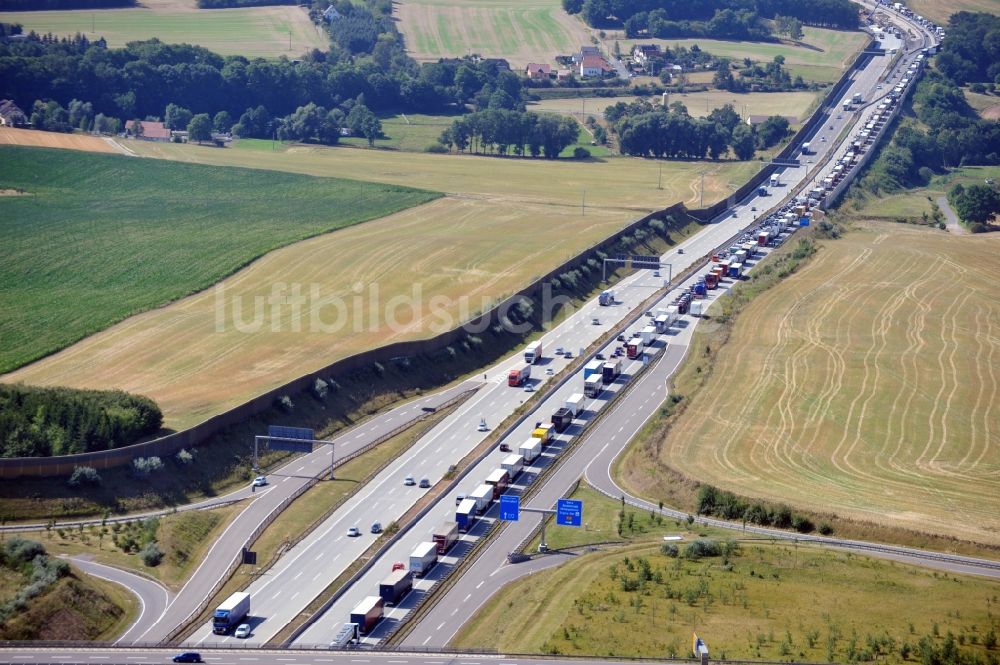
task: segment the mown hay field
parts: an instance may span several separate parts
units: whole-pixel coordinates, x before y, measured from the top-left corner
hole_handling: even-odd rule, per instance
[[[398,25],[405,38],[409,55],[420,61],[435,61],[440,58],[462,57],[474,52],[486,57],[508,59],[513,69],[523,69],[529,62],[554,63],[555,55],[567,55],[590,43],[590,31],[579,19],[566,13],[558,0],[478,0],[472,4],[453,0],[403,0],[396,4],[395,16],[399,19]]]
[[[305,238],[389,214],[437,198],[436,193],[370,183],[364,201],[361,182],[232,168],[224,169],[119,156],[0,145],[0,184],[22,195],[0,197],[0,232],[4,238],[0,259],[0,371],[7,371],[53,352],[125,318],[205,288],[271,250]]]
[[[680,102],[686,106],[690,115],[700,118],[709,115],[713,109],[730,104],[742,115],[780,115],[793,117],[800,122],[805,120],[816,101],[818,92],[792,92],[736,94],[720,90],[707,91],[668,95],[668,103]],[[608,98],[600,97],[546,99],[528,104],[528,110],[557,112],[578,117],[594,116],[600,120],[606,108],[619,102],[630,103],[640,98],[633,96]],[[662,101],[660,96],[644,98],[657,105]]]
[[[996,581],[974,576],[958,576],[839,551],[796,545],[741,540],[736,554],[692,560],[665,556],[657,543],[637,544],[567,557],[560,567],[533,573],[504,587],[466,624],[450,646],[458,648],[484,648],[506,653],[537,653],[604,657],[689,658],[693,631],[706,641],[713,659],[782,662],[861,662],[877,660],[892,663],[920,661],[914,653],[921,639],[941,651],[949,639],[956,650],[983,659],[997,653],[982,644],[1000,631],[993,604],[1000,587]],[[909,644],[909,661],[900,659],[902,644]],[[676,544],[682,553],[693,538],[686,537]],[[641,581],[644,568],[650,579]]]
[[[994,0],[909,0],[906,4],[916,13],[930,19],[935,22],[946,27],[950,15],[961,11],[974,12],[982,12],[994,14],[1000,14],[1000,5]]]
[[[837,241],[824,242],[819,253],[800,271],[758,297],[738,317],[729,342],[721,349],[711,375],[662,443],[660,460],[690,477],[745,495],[873,523],[960,538],[991,545],[1000,544],[1000,285],[1000,236],[953,236],[939,230],[872,222],[861,226]]]
[[[15,145],[78,150],[88,152],[121,153],[110,140],[97,136],[81,134],[70,134],[29,130],[6,127],[0,127],[0,145]]]
[[[866,38],[865,33],[803,27],[804,37],[800,43],[784,42],[755,42],[703,39],[699,38],[677,39],[630,40],[616,33],[608,38],[620,37],[619,45],[623,53],[630,51],[635,43],[657,43],[666,49],[681,46],[689,48],[697,44],[700,49],[715,56],[725,56],[741,62],[745,58],[761,62],[770,62],[778,54],[785,58],[785,66],[793,76],[802,75],[804,79],[824,83],[834,83],[865,44]]]
[[[249,57],[276,58],[283,55],[293,58],[313,49],[329,50],[329,38],[310,21],[307,10],[296,6],[282,6],[204,10],[196,8],[196,0],[143,0],[140,7],[119,9],[18,12],[0,12],[0,22],[19,23],[27,30],[64,36],[80,33],[93,40],[103,37],[111,47],[122,47],[131,41],[158,38],[165,43],[187,43],[204,47],[223,55],[243,55]]]

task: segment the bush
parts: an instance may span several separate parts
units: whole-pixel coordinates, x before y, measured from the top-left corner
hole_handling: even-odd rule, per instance
[[[152,456],[145,458],[136,458],[132,464],[132,470],[133,474],[136,478],[143,479],[148,478],[151,473],[161,470],[163,467],[163,461],[158,457]]]
[[[164,554],[157,544],[154,542],[150,542],[141,550],[139,555],[145,565],[149,567],[156,567],[162,561]]]
[[[318,399],[323,400],[326,398],[329,392],[329,384],[321,378],[316,377],[313,386],[313,393]]]
[[[284,411],[289,413],[293,411],[294,405],[291,399],[288,395],[284,395],[279,398],[277,403],[280,409]]]
[[[2,553],[5,563],[12,566],[17,566],[32,561],[35,557],[46,553],[44,546],[38,542],[15,536],[6,541],[3,545]]]
[[[801,533],[809,533],[813,531],[815,527],[812,521],[806,517],[799,515],[794,515],[792,519],[792,527],[797,531]]]
[[[179,465],[186,465],[192,463],[194,460],[194,456],[187,450],[183,448],[175,454],[175,459]]]
[[[827,522],[821,522],[818,528],[819,533],[825,536],[833,535],[834,531],[833,527]]]
[[[679,549],[675,544],[669,543],[663,543],[660,547],[661,554],[665,555],[672,558],[676,558],[679,554]]]
[[[704,557],[712,557],[721,556],[723,552],[723,547],[719,542],[713,539],[699,539],[689,544],[685,549],[684,554],[685,558],[693,560],[697,560]]]
[[[77,488],[83,485],[99,486],[102,481],[96,469],[83,466],[85,467],[75,467],[73,472],[67,482],[70,487]]]
[[[447,146],[443,144],[438,142],[429,145],[424,149],[426,153],[441,154],[446,154],[450,152]]]
[[[573,150],[573,159],[587,159],[591,157],[591,154],[589,150],[583,147],[577,147]]]

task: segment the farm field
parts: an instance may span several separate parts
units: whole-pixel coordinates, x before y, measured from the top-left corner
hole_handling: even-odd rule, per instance
[[[1000,167],[992,166],[970,166],[954,169],[949,173],[933,177],[927,186],[905,190],[896,193],[879,196],[869,196],[860,201],[852,201],[846,210],[853,215],[881,218],[920,218],[925,211],[929,216],[932,210],[929,198],[934,200],[945,195],[950,188],[959,183],[966,185],[983,183],[987,179],[1000,179]]]
[[[307,11],[297,6],[279,6],[207,10],[197,9],[196,0],[143,0],[139,8],[24,12],[0,12],[0,22],[19,23],[27,30],[69,37],[79,32],[94,40],[103,36],[111,47],[122,47],[131,41],[157,38],[166,43],[188,43],[204,47],[223,55],[243,55],[249,57],[277,58],[282,55],[294,58],[312,49],[329,50],[329,38],[310,21]]]
[[[5,376],[1,380],[80,386],[115,386],[152,396],[163,409],[166,427],[178,428],[191,425],[303,373],[376,344],[431,335],[430,324],[441,320],[426,308],[431,294],[450,298],[447,310],[454,323],[499,297],[515,291],[532,278],[650,210],[681,201],[697,204],[699,175],[706,163],[672,163],[663,171],[663,190],[656,190],[657,164],[647,160],[616,158],[603,163],[431,155],[416,153],[293,146],[271,151],[269,142],[258,142],[251,160],[246,150],[141,142],[127,144],[141,154],[224,165],[253,163],[256,167],[332,176],[364,174],[369,179],[390,184],[434,183],[453,194],[442,200],[273,251],[215,288],[129,319],[52,356]],[[255,328],[249,308],[256,297],[271,298],[276,287],[300,284],[305,296],[315,286],[323,297],[348,297],[363,277],[362,290],[375,283],[383,301],[421,289],[413,299],[423,310],[412,315],[404,308],[400,324],[392,329],[353,324],[335,332],[309,332],[309,308],[302,308],[302,325],[297,331],[288,307]],[[706,184],[706,203],[716,200],[755,172],[757,162],[711,164]],[[234,302],[241,302],[244,331],[231,324]],[[222,329],[217,328],[219,297],[225,305]],[[382,187],[365,183],[365,197],[373,197]],[[586,190],[586,216],[581,216],[581,193]],[[468,314],[462,315],[463,295],[468,301]]]
[[[555,55],[576,52],[582,44],[590,44],[590,31],[579,19],[566,13],[558,0],[476,0],[470,3],[459,3],[454,0],[403,0],[396,5],[395,15],[399,20],[398,27],[404,36],[408,54],[420,61],[435,61],[440,58],[462,57],[475,52],[484,57],[505,58],[514,70],[522,69],[530,62],[554,64]]]
[[[968,103],[985,119],[1000,119],[1000,97],[993,95],[982,94],[971,92],[968,88],[964,88],[963,93]]]
[[[121,150],[117,149],[110,141],[97,136],[78,134],[69,134],[21,129],[6,127],[0,127],[0,146],[9,145],[15,145],[76,150],[91,152],[121,154]]]
[[[635,40],[625,39],[623,33],[610,33],[608,37],[609,44],[618,37],[622,52],[630,51],[635,43],[657,43],[666,48],[681,46],[689,48],[696,44],[703,50],[713,55],[729,57],[738,60],[748,57],[755,61],[770,62],[777,55],[785,56],[785,66],[793,76],[802,75],[804,79],[824,83],[832,83],[837,80],[858,51],[862,49],[868,37],[863,33],[804,27],[802,44],[730,41],[707,39],[667,39]]]
[[[960,538],[988,545],[1000,545],[1000,512],[996,498],[1000,487],[1000,432],[998,428],[1000,284],[1000,235],[954,237],[941,231],[895,224],[863,223],[840,240],[823,243],[818,254],[795,275],[757,297],[738,317],[729,342],[720,349],[711,374],[662,443],[660,461],[686,476],[744,495],[871,523]]]
[[[666,556],[655,542],[612,547],[574,557],[560,567],[537,572],[504,587],[466,625],[450,647],[495,649],[502,653],[537,653],[610,657],[689,658],[693,630],[706,641],[713,659],[782,662],[863,662],[876,660],[872,651],[879,649],[879,662],[901,663],[900,648],[908,643],[912,663],[918,642],[926,640],[940,651],[951,637],[951,647],[983,659],[996,652],[982,647],[985,636],[1000,630],[991,600],[1000,590],[998,582],[970,576],[943,575],[938,572],[838,551],[742,539],[733,554],[695,559]],[[693,538],[688,534],[676,544],[682,553]],[[644,568],[649,579],[641,581]]]
[[[6,146],[0,148],[0,180],[6,188],[23,190],[24,195],[0,197],[0,229],[5,240],[0,253],[0,335],[5,342],[0,350],[0,371],[7,371],[57,350],[125,318],[201,290],[276,247],[423,203],[438,196],[431,192],[368,184],[368,197],[361,201],[361,183],[251,170],[223,169],[106,155]],[[287,205],[292,199],[304,205]]]
[[[916,13],[930,19],[935,22],[946,27],[950,15],[959,11],[978,12],[983,12],[995,14],[1000,14],[1000,7],[995,0],[909,0],[905,3]]]
[[[820,93],[812,92],[792,92],[735,94],[720,90],[677,94],[670,94],[669,103],[680,102],[684,104],[692,116],[703,117],[707,115],[715,108],[731,103],[740,115],[772,115],[777,114],[791,116],[801,120],[807,117]],[[550,99],[529,103],[528,110],[556,112],[580,117],[582,112],[585,116],[592,115],[600,119],[605,108],[620,101],[630,103],[640,98],[633,96],[613,97],[615,98],[597,97]],[[647,98],[645,98],[657,105],[661,98]]]

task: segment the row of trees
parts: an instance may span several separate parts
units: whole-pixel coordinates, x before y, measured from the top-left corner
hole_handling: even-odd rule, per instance
[[[718,160],[731,150],[738,159],[745,160],[753,158],[756,148],[768,148],[783,140],[789,131],[788,120],[775,115],[766,121],[758,132],[743,122],[731,104],[715,109],[705,118],[692,118],[683,103],[675,102],[667,109],[644,100],[638,100],[629,104],[620,102],[606,108],[604,116],[617,136],[622,153],[640,156],[699,159],[706,157]]]
[[[30,34],[27,40],[0,40],[0,98],[12,99],[22,108],[30,108],[35,99],[52,100],[65,107],[74,99],[91,102],[94,112],[120,118],[159,116],[170,102],[196,113],[226,112],[238,118],[246,109],[264,107],[272,118],[285,116],[310,103],[330,109],[363,95],[371,111],[401,110],[409,112],[437,113],[460,104],[484,105],[500,89],[520,103],[522,96],[520,76],[489,61],[460,60],[420,65],[405,57],[402,61],[394,55],[395,41],[379,39],[378,44],[387,43],[386,62],[379,61],[380,46],[376,45],[372,56],[358,57],[336,47],[329,53],[314,51],[300,61],[251,59],[239,56],[223,57],[197,46],[164,44],[156,40],[133,42],[120,49],[108,49],[103,41],[91,42],[81,34],[67,40]]]
[[[345,114],[340,108],[329,110],[311,103],[299,108],[293,113],[277,121],[276,132],[279,139],[334,145],[338,142],[342,129],[348,129],[352,134],[363,136],[368,140],[369,146],[373,146],[376,139],[383,135],[381,122],[364,104],[361,99],[350,106],[349,112]]]
[[[567,147],[575,143],[579,134],[579,127],[573,118],[505,109],[493,108],[459,117],[442,134],[439,140],[446,147],[464,152],[495,154],[540,157],[555,159]]]
[[[947,39],[943,41],[940,54],[936,58],[935,65],[939,71],[958,85],[963,85],[970,82],[989,82],[1000,83],[1000,17],[992,14],[966,12],[962,11],[950,16]]]
[[[665,10],[657,9],[652,11],[636,13],[624,21],[623,26],[627,37],[636,38],[643,36],[662,38],[693,37],[703,37],[725,39],[763,40],[771,38],[771,31],[756,12],[727,9],[719,10],[708,21],[680,20],[671,20]],[[595,0],[587,0],[582,10],[583,17],[589,24],[598,19],[590,12],[601,12],[601,5]]]
[[[627,23],[631,17],[645,13],[648,21],[651,17],[673,23],[710,23],[724,12],[731,12],[733,16],[728,16],[715,26],[724,30],[731,28],[731,22],[742,13],[750,13],[758,17],[773,17],[777,16],[794,18],[805,24],[847,29],[858,28],[858,8],[849,0],[701,0],[694,2],[687,0],[562,0],[563,8],[570,14],[579,14],[593,27],[616,27]]]
[[[748,58],[743,59],[743,67],[737,69],[738,76],[734,76],[732,67],[729,62],[720,62],[713,77],[713,84],[717,88],[739,93],[751,91],[778,91],[796,88],[805,88],[807,84],[802,77],[798,76],[793,80],[787,69],[784,68],[784,56],[778,55],[770,62],[764,65],[752,61]]]
[[[926,185],[936,170],[963,165],[990,165],[1000,163],[1000,122],[981,119],[967,102],[961,90],[953,82],[934,72],[928,72],[919,83],[912,99],[912,112],[920,124],[906,118],[895,132],[891,142],[880,152],[858,184],[861,191],[876,194],[889,193],[903,188]]]
[[[60,455],[116,448],[133,443],[140,438],[156,433],[162,424],[162,414],[156,404],[148,398],[117,391],[95,391],[64,388],[44,388],[19,385],[0,384],[0,457],[32,457]]]
[[[97,9],[108,8],[122,8],[133,7],[138,4],[136,0],[0,0],[0,11],[23,11],[56,10]]]

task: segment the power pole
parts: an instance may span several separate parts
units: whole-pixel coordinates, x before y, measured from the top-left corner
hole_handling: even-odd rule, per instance
[[[705,173],[703,171],[701,174],[700,201],[700,207],[704,208],[704,177]]]

